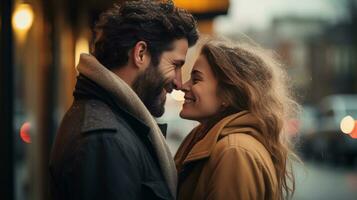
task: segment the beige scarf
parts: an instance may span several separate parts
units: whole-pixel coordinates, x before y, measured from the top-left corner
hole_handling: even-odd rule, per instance
[[[98,84],[114,95],[118,99],[125,104],[124,107],[135,116],[144,122],[148,126],[150,127],[150,131],[149,135],[151,139],[164,177],[173,196],[176,197],[177,178],[177,174],[174,161],[171,153],[167,145],[164,137],[155,120],[149,112],[143,103],[129,85],[128,86],[125,82],[112,72],[99,63],[95,57],[88,54],[81,54],[79,63],[76,69],[82,74]]]

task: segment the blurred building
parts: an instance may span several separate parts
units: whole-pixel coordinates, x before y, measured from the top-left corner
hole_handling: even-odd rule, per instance
[[[311,95],[311,101],[318,102],[322,98],[328,95],[339,93],[346,94],[357,94],[357,60],[356,53],[357,49],[356,38],[357,33],[356,30],[356,7],[351,7],[351,21],[346,21],[333,25],[327,26],[324,30],[323,34],[317,37],[312,37],[309,43],[309,61],[308,65],[311,70],[312,80],[311,88],[313,92]]]
[[[315,5],[315,10],[306,8],[308,12],[299,12],[284,12],[267,17],[272,18],[268,26],[263,29],[249,27],[245,30],[238,29],[240,25],[231,26],[238,28],[226,30],[226,35],[234,40],[247,40],[247,37],[256,41],[264,47],[274,50],[278,55],[289,73],[290,77],[299,99],[303,103],[317,104],[322,98],[330,94],[343,93],[349,94],[357,92],[356,82],[357,78],[356,34],[356,7],[357,1],[351,0],[346,0],[339,2],[331,0],[327,1],[319,1],[321,7],[328,7],[322,5],[335,5],[336,9],[335,13],[327,12]]]
[[[323,20],[318,18],[308,18],[293,16],[285,16],[283,17],[275,18],[272,23],[271,31],[274,44],[271,44],[272,48],[275,49],[280,56],[290,75],[297,93],[304,96],[311,91],[312,81],[315,77],[313,77],[308,64],[310,57],[309,46],[308,42],[311,37],[317,37],[321,35],[327,23]]]
[[[250,38],[252,38],[265,48],[268,48],[276,52],[278,58],[286,69],[289,74],[296,93],[297,93],[302,100],[307,101],[311,101],[310,94],[312,90],[312,80],[316,77],[313,77],[312,70],[310,65],[311,53],[310,51],[311,47],[310,42],[312,38],[319,38],[324,32],[327,25],[327,21],[317,17],[309,17],[294,15],[283,15],[272,19],[271,25],[265,30],[260,30],[250,29],[246,31],[246,35]],[[232,34],[228,36],[235,40],[244,40],[245,35],[239,34]]]

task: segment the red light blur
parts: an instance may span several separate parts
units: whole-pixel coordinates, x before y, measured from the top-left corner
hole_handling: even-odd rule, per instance
[[[22,140],[26,143],[31,143],[30,131],[31,125],[29,122],[25,122],[22,126],[20,130],[20,136]]]
[[[355,125],[353,131],[349,134],[350,136],[351,137],[355,139],[357,139],[357,121],[355,121]]]

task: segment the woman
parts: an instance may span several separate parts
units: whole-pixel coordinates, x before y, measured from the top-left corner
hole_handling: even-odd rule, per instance
[[[294,155],[289,148],[283,136],[286,119],[293,117],[299,107],[290,96],[285,73],[275,61],[272,56],[257,48],[246,45],[238,45],[230,47],[228,42],[210,41],[204,45],[191,73],[191,79],[182,86],[185,93],[185,101],[180,114],[182,118],[199,121],[200,125],[187,136],[176,154],[175,159],[179,178],[178,199],[215,199],[224,200],[239,199],[243,200],[256,199],[282,199],[291,197],[294,190],[294,178],[288,164],[289,155]]]

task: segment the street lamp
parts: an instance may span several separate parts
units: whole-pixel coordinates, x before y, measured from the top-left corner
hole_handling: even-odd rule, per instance
[[[12,19],[12,24],[15,31],[26,32],[30,29],[33,23],[34,17],[33,9],[32,8],[29,4],[23,3],[22,3],[15,8]]]
[[[34,13],[32,8],[30,4],[24,3],[22,3],[17,6],[16,6],[12,16],[12,24],[14,32],[17,37],[17,38],[20,43],[25,40],[27,33],[30,29],[33,23],[34,19]]]

